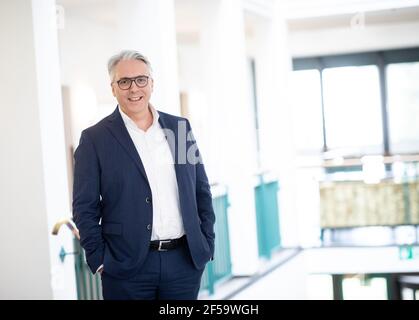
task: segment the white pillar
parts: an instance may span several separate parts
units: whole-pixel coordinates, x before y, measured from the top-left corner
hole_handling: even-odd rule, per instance
[[[132,49],[137,50],[144,54],[150,61],[153,69],[154,87],[154,92],[151,101],[157,109],[177,115],[180,115],[180,101],[178,79],[176,36],[174,14],[175,16],[173,0],[117,0],[117,41],[119,41],[120,49]]]
[[[296,152],[294,146],[292,124],[293,113],[288,100],[288,80],[293,67],[287,39],[287,27],[282,4],[279,0],[273,2],[272,16],[267,18],[257,26],[256,32],[255,59],[257,79],[257,90],[259,118],[261,157],[262,169],[275,171],[278,175],[280,187],[279,201],[281,237],[282,246],[298,246],[299,242],[298,235],[298,221],[296,212],[296,169],[295,164]]]
[[[248,78],[246,58],[244,21],[242,4],[241,0],[213,0],[211,1],[202,1],[202,22],[201,43],[202,61],[204,65],[204,75],[208,106],[207,114],[209,115],[207,122],[210,129],[206,130],[211,138],[210,146],[205,158],[212,180],[227,184],[230,202],[229,215],[230,237],[233,274],[238,275],[246,275],[254,273],[258,268],[257,235],[254,196],[254,174],[256,170],[256,154],[255,131],[252,105],[249,96]]]
[[[76,297],[74,270],[74,261],[70,256],[62,264],[59,258],[59,252],[62,245],[66,251],[72,251],[72,235],[64,230],[59,237],[51,236],[52,227],[58,218],[71,216],[67,179],[57,42],[55,4],[54,0],[34,1],[0,1],[0,38],[7,43],[0,53],[2,112],[3,123],[0,134],[2,154],[0,162],[0,214],[2,222],[0,226],[0,253],[2,262],[0,266],[0,299],[72,299]]]

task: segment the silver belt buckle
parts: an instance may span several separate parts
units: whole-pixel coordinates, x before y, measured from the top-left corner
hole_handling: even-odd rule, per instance
[[[169,243],[172,241],[168,240],[163,240],[159,241],[159,244],[158,251],[167,251],[167,249],[162,249],[161,247],[163,243]]]

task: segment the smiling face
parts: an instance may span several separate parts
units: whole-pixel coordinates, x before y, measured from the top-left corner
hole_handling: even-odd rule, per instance
[[[135,117],[145,113],[147,110],[153,89],[153,80],[151,77],[150,72],[147,66],[144,62],[137,60],[122,60],[114,67],[114,77],[111,85],[113,94],[116,98],[121,109],[129,116]],[[130,88],[126,90],[119,88],[117,81],[118,81],[124,78],[134,78],[139,76],[148,76],[150,77],[146,86],[141,88],[134,82],[132,83]]]

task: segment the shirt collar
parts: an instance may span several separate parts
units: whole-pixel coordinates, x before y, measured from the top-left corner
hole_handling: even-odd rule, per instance
[[[119,113],[120,113],[124,123],[126,126],[130,126],[136,129],[138,129],[137,125],[135,123],[128,115],[123,112],[119,105],[118,106]],[[153,127],[157,125],[159,117],[159,114],[157,110],[149,103],[149,108],[151,112],[153,117],[153,121],[151,126]]]

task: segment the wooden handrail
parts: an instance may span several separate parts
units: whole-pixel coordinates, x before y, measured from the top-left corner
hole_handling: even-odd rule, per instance
[[[80,240],[80,237],[79,232],[76,226],[71,218],[63,218],[58,221],[55,224],[53,228],[52,233],[53,235],[57,235],[61,227],[61,226],[65,224],[71,231],[75,237],[79,240]]]

